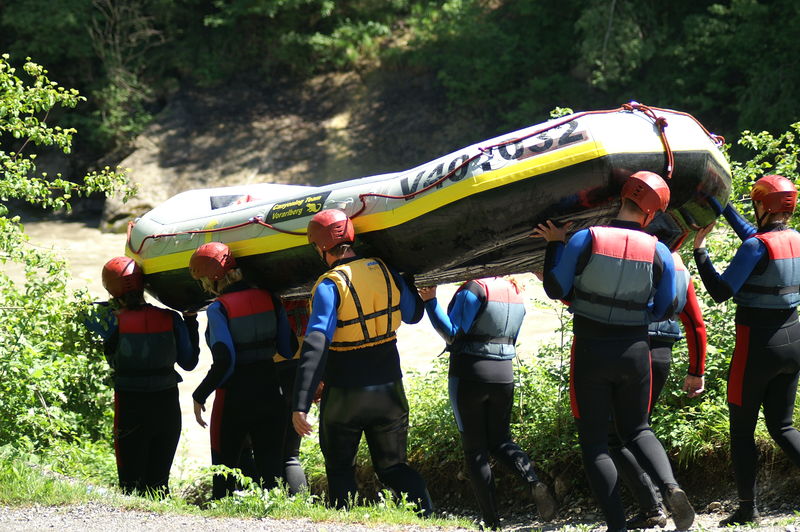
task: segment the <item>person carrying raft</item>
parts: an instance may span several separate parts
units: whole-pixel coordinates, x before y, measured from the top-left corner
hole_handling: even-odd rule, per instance
[[[756,478],[758,455],[754,434],[760,408],[763,404],[765,423],[770,435],[796,465],[800,467],[800,434],[793,426],[793,414],[800,370],[800,325],[797,312],[800,296],[800,235],[786,225],[796,208],[797,190],[793,182],[781,175],[767,175],[756,181],[750,192],[757,227],[750,226],[729,204],[722,212],[743,242],[722,275],[716,271],[705,246],[705,238],[715,225],[710,224],[697,232],[694,243],[694,256],[702,282],[715,302],[722,302],[732,297],[736,305],[736,342],[730,365],[727,390],[730,424],[731,452],[739,502],[738,508],[721,522],[721,526],[746,524],[758,521],[759,517],[756,500]]]
[[[433,327],[445,341],[450,355],[448,386],[451,405],[462,442],[462,447],[471,483],[480,508],[484,527],[497,530],[500,526],[495,497],[495,484],[489,459],[490,455],[514,472],[527,484],[542,520],[550,521],[556,513],[556,504],[546,485],[539,480],[529,457],[512,439],[510,427],[514,390],[513,360],[516,355],[516,340],[526,312],[522,292],[515,282],[501,277],[469,280],[458,289],[445,312],[438,303],[435,287],[420,288],[419,292]]]
[[[704,390],[704,377],[707,348],[707,334],[705,324],[691,277],[678,251],[686,234],[676,240],[672,240],[670,248],[675,266],[676,296],[673,316],[649,325],[651,368],[651,413],[659,398],[669,375],[674,344],[683,338],[678,320],[683,324],[689,359],[688,370],[681,389],[691,398],[699,396]],[[666,526],[667,517],[662,508],[657,490],[649,476],[642,468],[631,451],[622,445],[616,430],[612,428],[609,437],[611,455],[622,479],[633,495],[639,509],[636,515],[627,521],[627,528],[631,530]],[[657,220],[647,226],[647,232],[654,235],[666,244],[672,235],[658,225]]]
[[[178,387],[181,378],[173,366],[177,363],[185,371],[194,370],[199,358],[198,327],[195,314],[184,314],[183,318],[174,311],[145,303],[143,272],[133,259],[126,257],[114,257],[102,268],[102,282],[112,299],[104,308],[109,309],[102,322],[87,323],[87,327],[103,336],[105,356],[113,372],[114,394],[114,446],[120,488],[127,494],[137,493],[164,496],[169,494],[169,475],[181,433],[181,416]]]
[[[267,488],[273,487],[283,475],[283,445],[286,426],[285,410],[277,378],[273,357],[277,352],[287,359],[293,357],[295,345],[285,312],[279,299],[266,290],[253,287],[246,282],[228,246],[219,242],[210,242],[199,247],[190,258],[190,274],[200,282],[205,290],[216,297],[206,310],[208,323],[206,340],[212,354],[212,364],[206,376],[193,393],[195,419],[204,429],[207,425],[202,416],[207,398],[215,392],[210,431],[212,464],[238,468],[249,439],[256,467],[257,481]],[[235,479],[219,473],[213,477],[212,497],[218,499],[229,495],[235,487]]]
[[[565,245],[569,223],[559,226],[550,221],[538,225],[532,235],[547,240],[543,277],[544,288],[549,298],[569,300],[573,316],[574,338],[570,380],[571,407],[577,427],[584,464],[594,495],[598,500],[610,531],[626,530],[625,511],[620,497],[618,471],[609,455],[608,422],[613,417],[620,438],[658,485],[670,510],[677,529],[686,531],[694,521],[694,509],[675,479],[667,455],[648,423],[651,378],[648,325],[672,314],[675,295],[674,264],[669,249],[654,237],[641,231],[659,211],[666,211],[670,197],[669,188],[662,178],[652,172],[642,171],[629,176],[622,187],[619,214],[608,226],[596,226],[577,231]]]
[[[329,270],[320,276],[312,292],[312,309],[302,346],[293,401],[293,423],[298,433],[307,437],[313,430],[306,416],[320,382],[324,378],[325,385],[319,408],[319,430],[320,446],[325,462],[330,502],[337,507],[344,507],[356,501],[355,459],[361,437],[365,433],[373,465],[379,480],[399,495],[404,492],[425,516],[432,513],[433,506],[424,480],[407,462],[408,405],[403,385],[395,332],[402,322],[417,323],[424,313],[422,302],[401,276],[378,258],[360,258],[352,248],[355,238],[354,225],[343,211],[328,208],[316,214],[308,225],[308,240]]]

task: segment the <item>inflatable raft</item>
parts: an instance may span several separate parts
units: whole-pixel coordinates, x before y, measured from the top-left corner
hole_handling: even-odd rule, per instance
[[[668,213],[656,220],[680,240],[691,230],[710,223],[716,216],[705,200],[711,195],[726,205],[730,191],[730,169],[720,150],[722,139],[709,133],[698,121],[686,113],[643,106],[632,102],[615,110],[581,112],[513,132],[459,150],[409,170],[345,181],[321,187],[267,184],[197,190],[180,193],[134,221],[130,222],[126,252],[143,267],[148,292],[166,305],[179,310],[196,309],[206,305],[207,297],[188,273],[189,257],[199,245],[213,240],[229,244],[248,280],[288,297],[306,295],[324,266],[307,242],[304,229],[312,216],[324,208],[340,208],[352,217],[357,234],[356,250],[362,254],[380,256],[401,271],[414,274],[419,284],[438,284],[485,276],[529,272],[541,268],[545,242],[529,237],[532,227],[548,219],[576,221],[573,230],[608,221],[618,208],[617,198],[623,180],[637,170],[650,170],[667,178],[672,196]]]

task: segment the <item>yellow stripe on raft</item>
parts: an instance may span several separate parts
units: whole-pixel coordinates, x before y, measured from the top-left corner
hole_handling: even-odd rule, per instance
[[[423,215],[464,198],[535,176],[608,155],[604,147],[593,141],[588,141],[566,148],[531,157],[513,165],[484,173],[472,178],[467,178],[440,190],[412,200],[392,210],[360,216],[354,219],[354,224],[357,234],[390,228]],[[236,258],[308,245],[306,237],[276,232],[270,235],[239,241],[227,242]],[[145,274],[153,274],[178,269],[187,268],[193,250],[146,259],[134,255],[127,249],[129,255],[138,260]]]

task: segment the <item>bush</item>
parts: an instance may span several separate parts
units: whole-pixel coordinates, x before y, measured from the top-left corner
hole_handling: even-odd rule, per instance
[[[55,147],[69,154],[75,130],[46,123],[50,111],[58,107],[72,108],[84,100],[76,91],[65,89],[49,79],[44,67],[27,60],[19,77],[10,63],[9,54],[0,56],[0,136],[13,151],[0,151],[0,202],[0,262],[6,265],[0,277],[0,443],[35,449],[47,448],[57,440],[77,441],[83,438],[94,439],[107,432],[110,426],[110,392],[103,377],[107,372],[101,348],[87,336],[79,318],[90,305],[86,293],[71,294],[67,287],[68,272],[64,263],[51,254],[30,245],[17,216],[9,216],[8,201],[24,202],[47,209],[69,209],[71,198],[124,187],[124,175],[107,169],[87,175],[80,184],[58,175],[54,179],[36,172],[36,150]],[[12,270],[19,274],[12,279]]]

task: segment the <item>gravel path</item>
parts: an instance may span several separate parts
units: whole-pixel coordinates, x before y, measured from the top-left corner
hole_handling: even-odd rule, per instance
[[[198,532],[236,530],[240,531],[359,532],[373,531],[422,532],[436,530],[464,531],[460,528],[377,525],[371,526],[324,522],[313,522],[305,519],[293,520],[221,518],[212,518],[190,515],[169,514],[132,510],[126,510],[99,503],[89,503],[78,505],[59,507],[0,507],[0,531],[39,531],[50,530],[84,532],[138,532],[143,531]],[[603,523],[575,518],[558,520],[545,526],[519,516],[505,521],[503,530],[518,532],[537,530],[553,531],[578,525],[584,530],[589,528],[605,530]],[[800,532],[800,516],[790,509],[771,512],[763,518],[759,527],[748,527],[747,530],[756,530],[790,532]],[[699,513],[693,530],[734,530],[717,527],[717,522],[725,516],[727,512]],[[674,530],[671,521],[665,531]]]
[[[324,522],[316,523],[305,519],[283,520],[269,519],[213,518],[190,515],[168,514],[134,510],[126,510],[98,503],[90,503],[78,505],[59,507],[0,507],[0,531],[33,531],[56,530],[60,532],[139,532],[143,531],[202,532],[235,530],[244,531],[341,532],[362,532],[380,530],[404,532],[431,531],[437,529],[409,526],[393,526],[369,527],[362,525]]]

